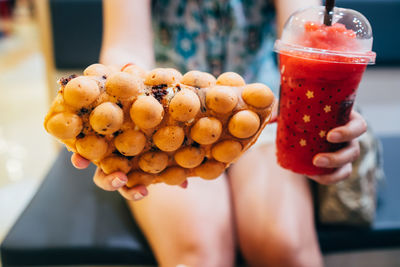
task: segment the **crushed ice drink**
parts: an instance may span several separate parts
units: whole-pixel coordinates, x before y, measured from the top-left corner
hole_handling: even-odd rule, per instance
[[[368,63],[364,58],[357,55],[351,56],[335,53],[329,53],[329,51],[340,51],[344,52],[357,47],[356,33],[339,23],[328,26],[314,22],[304,22],[304,34],[299,41],[304,47],[310,47],[317,49],[319,53],[309,53],[303,50],[289,49],[285,51],[284,47],[279,50],[279,58],[281,77],[281,84],[279,102],[278,129],[276,142],[278,163],[285,168],[306,175],[317,175],[331,173],[335,169],[316,167],[313,163],[314,156],[319,153],[336,151],[347,145],[342,143],[331,143],[327,141],[327,135],[330,130],[348,122],[356,95],[357,88]]]

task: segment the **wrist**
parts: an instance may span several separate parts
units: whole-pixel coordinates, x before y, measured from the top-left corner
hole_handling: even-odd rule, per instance
[[[149,70],[154,68],[154,57],[152,52],[148,52],[140,54],[125,50],[126,49],[114,48],[109,48],[105,49],[102,49],[100,56],[100,63],[107,65],[113,65],[121,68],[128,63],[132,63],[139,66],[144,69]]]

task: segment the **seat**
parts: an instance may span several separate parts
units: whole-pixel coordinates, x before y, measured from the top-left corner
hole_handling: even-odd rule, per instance
[[[400,187],[400,169],[398,165],[397,155],[400,148],[400,137],[390,137],[380,138],[383,148],[383,158],[384,170],[386,178],[378,187],[378,193],[376,217],[371,228],[344,227],[334,226],[330,226],[318,227],[318,235],[321,248],[324,253],[328,253],[355,250],[378,249],[400,247],[400,212],[398,205],[400,202],[400,194],[397,192]]]
[[[131,215],[125,202],[117,192],[106,192],[96,187],[92,180],[93,166],[85,170],[76,170],[70,163],[70,152],[62,150],[35,196],[10,231],[0,247],[1,257],[3,266],[46,265],[156,265],[155,260],[147,243]],[[362,229],[351,227],[322,227],[317,230],[321,247],[324,254],[340,251],[391,248],[400,246],[400,210],[398,206],[400,195],[397,191],[400,186],[400,169],[397,164],[397,155],[400,150],[400,137],[387,137],[381,139],[384,151],[384,167],[387,178],[384,186],[379,189],[379,202],[376,219],[372,227]]]

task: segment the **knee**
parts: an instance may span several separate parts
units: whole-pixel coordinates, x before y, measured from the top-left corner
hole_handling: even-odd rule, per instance
[[[258,244],[259,249],[252,249],[251,251],[247,250],[245,257],[251,266],[274,266],[297,267],[319,267],[323,266],[322,262],[322,258],[317,241],[315,240],[302,240],[286,234],[273,234],[262,237],[258,236],[257,241],[252,244]]]
[[[233,266],[234,262],[234,251],[233,247],[229,244],[222,245],[208,243],[208,244],[195,241],[186,240],[185,242],[181,242],[178,248],[176,248],[175,253],[169,255],[165,255],[159,258],[159,262],[160,266],[180,266],[178,265],[195,267],[196,266]]]
[[[270,253],[266,254],[268,256],[264,259],[269,266],[308,267],[322,267],[322,258],[317,241],[316,240],[312,242],[304,240],[298,240],[291,237],[283,236],[275,240],[274,244],[268,244],[270,245],[264,249],[271,249]]]

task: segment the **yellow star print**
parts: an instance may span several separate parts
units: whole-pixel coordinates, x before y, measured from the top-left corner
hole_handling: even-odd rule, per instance
[[[308,115],[304,115],[303,118],[304,122],[308,123],[309,121],[310,123],[310,116]]]
[[[314,97],[314,93],[315,92],[308,90],[306,94],[307,98],[310,99]]]
[[[299,142],[300,146],[304,147],[305,145],[306,147],[307,143],[305,139],[301,139]]]
[[[325,105],[324,109],[325,113],[327,113],[331,111],[331,106],[329,105]]]
[[[325,137],[326,133],[326,131],[322,130],[319,132],[319,136],[322,138]]]

